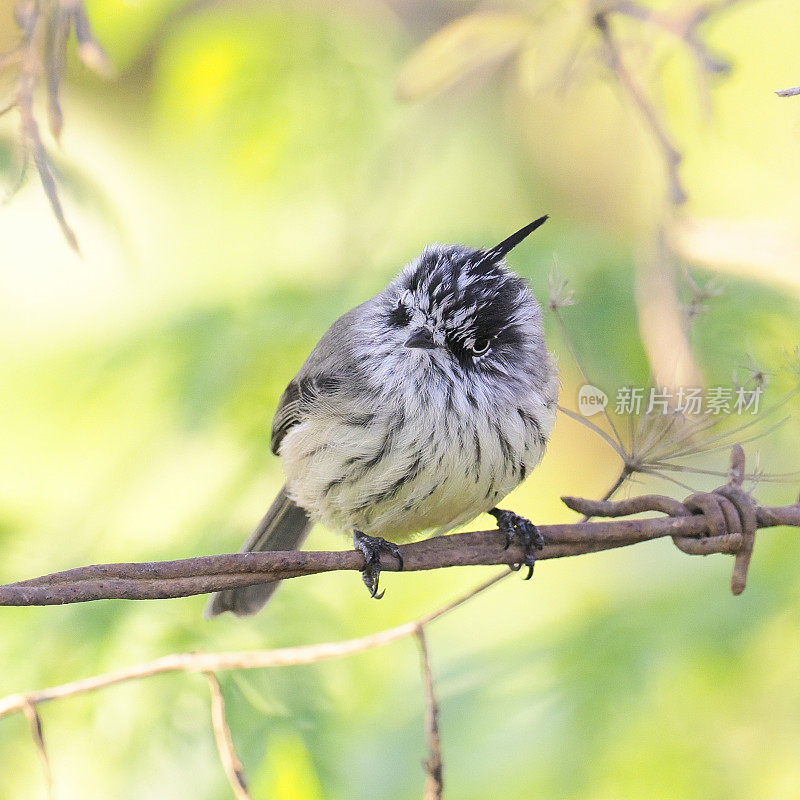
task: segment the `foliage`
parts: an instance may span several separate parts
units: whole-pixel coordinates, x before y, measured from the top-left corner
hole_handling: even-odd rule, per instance
[[[506,4],[526,33],[490,22],[491,46],[469,47],[471,4],[352,5],[123,3],[87,2],[89,18],[119,77],[104,83],[70,60],[64,86],[62,147],[46,142],[83,258],[69,252],[39,187],[30,178],[0,211],[0,536],[2,581],[92,562],[176,557],[235,550],[281,481],[266,444],[271,410],[308,349],[336,316],[377,290],[428,241],[490,244],[541,212],[553,219],[512,261],[545,303],[554,257],[578,301],[561,315],[592,380],[612,395],[619,384],[648,382],[657,355],[638,325],[653,240],[664,231],[677,306],[692,300],[678,267],[688,264],[700,286],[714,274],[723,289],[685,334],[696,368],[709,383],[726,383],[752,359],[772,372],[769,395],[778,399],[797,381],[781,366],[800,340],[798,104],[771,91],[797,83],[798,14],[792,0],[739,4],[702,28],[710,47],[733,68],[709,82],[711,118],[705,118],[691,52],[666,32],[614,17],[610,22],[633,74],[654,101],[683,157],[680,174],[690,199],[679,212],[665,206],[663,160],[638,114],[607,68],[588,3]],[[509,580],[429,631],[449,795],[466,800],[486,797],[745,799],[790,796],[799,782],[798,539],[789,531],[759,539],[747,591],[737,599],[723,592],[730,564],[719,557],[682,564],[666,543],[540,566],[531,585]],[[224,677],[222,687],[234,739],[256,797],[406,799],[419,794],[423,703],[414,646],[408,641],[345,661]],[[385,578],[386,598],[374,604],[353,575],[329,575],[284,586],[267,612],[249,623],[202,621],[202,600],[2,610],[0,616],[1,693],[56,683],[171,652],[301,644],[360,635],[411,619],[482,578],[482,569]],[[204,680],[167,676],[42,709],[58,797],[229,797],[208,723]],[[545,463],[509,501],[516,510],[546,522],[568,521],[560,494],[601,495],[618,472],[617,456],[583,428],[562,417]],[[0,798],[29,797],[41,778],[25,721],[0,724],[1,789]],[[796,469],[797,419],[752,446],[771,473]],[[581,379],[552,317],[547,337],[563,368],[562,403],[573,408]],[[17,121],[2,117],[0,171],[13,186]],[[788,487],[765,482],[757,491],[763,502],[786,503]],[[309,547],[330,547],[330,533],[316,529]],[[3,41],[14,44],[11,18],[0,20]],[[694,463],[724,469],[725,453]],[[752,32],[769,24],[769,48]],[[563,60],[579,42],[580,58]]]

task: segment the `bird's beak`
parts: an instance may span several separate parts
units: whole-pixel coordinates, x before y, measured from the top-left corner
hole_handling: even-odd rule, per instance
[[[410,335],[408,339],[404,343],[405,347],[423,349],[434,349],[438,345],[434,342],[432,332],[426,328],[419,328]]]

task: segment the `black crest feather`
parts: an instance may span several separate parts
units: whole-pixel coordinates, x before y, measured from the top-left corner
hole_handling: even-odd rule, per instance
[[[550,215],[545,215],[535,220],[522,228],[507,238],[497,245],[486,251],[484,260],[491,263],[499,260],[525,239],[529,235],[547,221]]]

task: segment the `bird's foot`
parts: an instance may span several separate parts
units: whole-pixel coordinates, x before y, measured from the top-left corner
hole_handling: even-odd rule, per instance
[[[521,563],[512,568],[519,570],[523,565],[528,566],[528,573],[524,579],[528,580],[532,577],[534,565],[536,560],[536,552],[544,548],[544,540],[536,525],[526,518],[511,511],[494,508],[487,512],[496,518],[499,530],[505,535],[506,540],[505,545],[506,550],[516,539],[523,547],[526,556]]]
[[[363,581],[373,598],[380,599],[384,596],[384,591],[378,593],[379,579],[381,570],[380,561],[381,552],[389,553],[397,559],[401,571],[403,567],[403,559],[397,545],[382,538],[369,536],[358,531],[354,531],[353,540],[354,548],[363,554],[365,561],[365,566],[361,573]]]

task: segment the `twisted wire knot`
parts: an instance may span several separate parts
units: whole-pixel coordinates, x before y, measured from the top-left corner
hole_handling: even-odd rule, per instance
[[[703,515],[707,524],[707,532],[699,536],[676,535],[671,538],[681,551],[691,555],[708,555],[712,553],[727,553],[735,556],[731,585],[732,592],[737,595],[744,591],[756,533],[760,517],[763,524],[770,524],[769,510],[760,508],[751,495],[742,488],[745,471],[745,454],[740,444],[732,448],[728,483],[710,492],[693,493],[682,502],[662,495],[645,495],[621,501],[593,501],[571,497],[561,498],[569,507],[586,515],[587,519],[593,516],[618,517],[649,511],[658,511],[673,517]]]
[[[745,470],[745,455],[742,446],[738,444],[732,448],[728,483],[708,493],[695,493],[685,499],[683,505],[689,512],[702,514],[706,517],[709,533],[704,538],[673,537],[674,544],[685,553],[704,555],[714,552],[734,553],[735,557],[730,589],[736,596],[744,590],[758,525],[757,506],[751,495],[742,489]]]
[[[711,553],[729,553],[735,555],[731,584],[731,591],[736,595],[740,594],[745,588],[758,523],[756,503],[750,494],[744,491],[733,480],[709,493],[695,493],[685,499],[683,505],[689,513],[703,514],[707,521],[709,534],[701,538],[677,536],[672,538],[676,546],[685,553],[695,555],[707,555]]]

